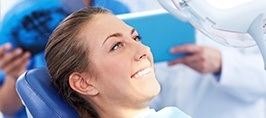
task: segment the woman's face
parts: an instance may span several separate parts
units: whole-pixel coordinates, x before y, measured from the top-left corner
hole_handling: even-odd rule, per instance
[[[95,15],[91,22],[87,24],[85,30],[83,30],[82,35],[88,40],[89,50],[90,48],[89,61],[94,64],[93,71],[97,73],[94,80],[94,86],[99,92],[99,96],[104,100],[112,100],[116,104],[127,104],[132,106],[132,104],[137,104],[145,102],[147,104],[160,91],[160,87],[155,77],[154,71],[153,58],[149,48],[141,43],[139,40],[139,36],[136,30],[131,27],[127,25],[122,21],[114,16],[109,14],[99,14]]]

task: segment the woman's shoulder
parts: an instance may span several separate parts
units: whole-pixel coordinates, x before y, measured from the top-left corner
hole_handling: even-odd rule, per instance
[[[166,107],[156,112],[156,116],[159,118],[163,117],[166,118],[191,118],[191,117],[176,107]]]
[[[133,118],[191,118],[191,117],[180,110],[178,108],[174,107],[166,107],[156,112],[154,109],[150,109],[150,110],[143,113],[139,114],[135,117]]]

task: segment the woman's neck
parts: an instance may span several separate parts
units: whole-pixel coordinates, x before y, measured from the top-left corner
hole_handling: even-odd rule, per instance
[[[120,104],[112,102],[105,102],[105,104],[102,100],[101,102],[94,102],[99,104],[94,104],[95,107],[97,111],[101,118],[132,118],[141,113],[148,111],[150,109],[149,106],[149,102],[142,103],[140,104],[132,104],[130,105]],[[123,103],[122,101],[119,103]]]
[[[147,112],[149,109],[148,105],[146,108],[140,109],[124,109],[118,108],[120,109],[110,108],[112,110],[108,110],[107,112],[100,112],[99,114],[101,118],[133,118],[137,115],[141,113]]]

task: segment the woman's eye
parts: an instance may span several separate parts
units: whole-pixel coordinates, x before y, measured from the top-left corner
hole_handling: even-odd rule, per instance
[[[141,40],[141,36],[137,35],[139,36],[135,36],[133,39],[138,42],[142,41]]]
[[[111,49],[111,51],[113,51],[117,49],[122,47],[123,46],[122,42],[117,42]]]

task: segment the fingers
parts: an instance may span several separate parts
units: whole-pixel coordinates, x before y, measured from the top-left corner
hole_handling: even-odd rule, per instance
[[[196,62],[198,62],[201,55],[200,54],[202,53],[201,46],[200,46],[193,44],[185,44],[187,45],[177,46],[171,49],[171,53],[189,53],[189,55],[184,57],[182,57],[173,61],[169,62],[168,65],[171,66],[173,65],[182,63],[188,65],[195,65]]]
[[[15,59],[20,57],[21,54],[22,56],[23,51],[22,53],[22,49],[18,48],[19,49],[16,49],[12,51],[9,53],[4,54],[4,55],[0,60],[0,68],[3,69],[7,66],[9,66],[11,62],[12,63]]]
[[[175,54],[176,53],[195,53],[199,51],[200,50],[200,46],[193,44],[184,44],[186,45],[178,46],[171,48],[170,52]]]
[[[183,57],[180,58],[172,61],[167,64],[170,66],[178,64],[182,64],[181,63],[183,64],[190,65],[195,65],[199,60],[199,56],[196,54],[192,54],[194,55],[190,55]]]
[[[168,63],[169,66],[172,66],[177,64],[181,64],[181,63],[186,65],[191,68],[201,73],[205,73],[206,71],[206,66],[207,62],[206,64],[204,60],[200,55],[196,54],[194,54],[194,55],[183,57]]]
[[[10,50],[12,47],[10,43],[7,43],[1,46],[0,47],[0,59],[5,55],[6,51]]]
[[[177,48],[177,50],[174,50],[179,52],[182,51],[191,52],[191,54],[187,56],[177,59],[168,63],[169,67],[170,66],[182,63],[201,73],[216,73],[221,71],[221,59],[222,59],[220,51],[217,50],[212,48],[200,46],[187,45],[185,46],[180,47],[182,48]],[[195,47],[197,48],[192,48]]]
[[[0,47],[0,68],[7,76],[11,76],[16,78],[20,75],[25,71],[26,71],[26,68],[29,62],[30,54],[29,52],[23,53],[23,50],[20,48],[15,49],[11,51],[9,51],[12,47],[10,43],[8,43],[1,46]]]
[[[16,78],[24,72],[26,71],[26,68],[29,62],[30,54],[31,53],[27,52],[19,56],[7,65],[3,70],[7,75],[12,76]]]

